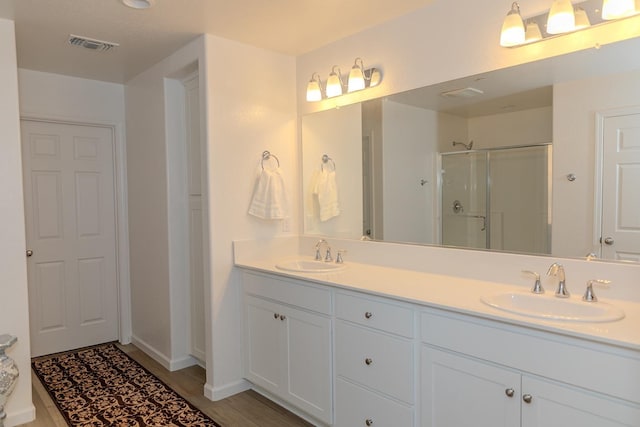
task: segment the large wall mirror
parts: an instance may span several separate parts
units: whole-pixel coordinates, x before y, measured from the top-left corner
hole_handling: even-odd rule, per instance
[[[591,253],[602,259],[640,261],[640,150],[640,57],[634,53],[640,48],[638,39],[443,83],[302,116],[304,233],[358,239],[363,236],[376,240],[583,258]]]

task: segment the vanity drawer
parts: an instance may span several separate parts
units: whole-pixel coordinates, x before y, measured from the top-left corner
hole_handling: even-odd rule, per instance
[[[414,313],[412,309],[407,307],[393,304],[373,298],[358,296],[342,293],[336,293],[336,317],[366,326],[409,338],[413,338],[414,334]]]
[[[338,379],[336,385],[336,427],[354,427],[372,425],[370,426],[391,427],[409,427],[414,425],[414,413],[413,409],[364,389],[342,379]]]
[[[336,369],[337,375],[347,378],[410,404],[414,404],[414,357],[413,342],[403,339],[356,326],[342,321],[336,321]]]
[[[329,289],[310,286],[301,282],[245,271],[243,274],[243,282],[244,292],[252,295],[270,299],[320,313],[328,315],[332,314],[331,292]]]

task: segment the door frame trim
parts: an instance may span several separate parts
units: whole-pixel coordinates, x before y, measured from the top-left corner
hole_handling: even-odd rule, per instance
[[[607,118],[629,115],[640,114],[640,105],[595,111],[595,153],[594,200],[593,211],[594,215],[593,228],[593,246],[598,248],[597,257],[602,257],[602,244],[600,241],[602,234],[602,222],[603,216],[602,212],[603,184],[604,141],[604,123]]]
[[[20,121],[27,121],[106,128],[111,129],[113,141],[114,158],[113,171],[115,180],[114,185],[116,233],[116,269],[118,300],[118,339],[121,344],[131,344],[132,330],[129,255],[128,220],[128,202],[126,159],[126,143],[123,123],[76,120],[42,115],[20,114]]]

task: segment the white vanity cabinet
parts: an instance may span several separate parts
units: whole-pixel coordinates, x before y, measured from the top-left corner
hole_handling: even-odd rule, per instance
[[[414,310],[411,306],[393,303],[390,301],[354,293],[336,292],[335,298],[336,310],[335,335],[336,391],[336,427],[383,426],[413,426],[415,422],[415,345],[414,340],[415,330]]]
[[[243,280],[245,304],[244,311],[245,377],[260,388],[293,405],[327,425],[332,424],[332,389],[331,290],[307,285],[303,283],[250,272],[244,272]]]
[[[421,423],[422,427],[479,426],[565,427],[570,426],[593,427],[623,427],[640,426],[640,405],[639,398],[640,362],[638,355],[610,352],[601,346],[571,339],[558,340],[518,328],[493,325],[489,322],[473,322],[454,317],[429,314],[422,314],[421,377]]]

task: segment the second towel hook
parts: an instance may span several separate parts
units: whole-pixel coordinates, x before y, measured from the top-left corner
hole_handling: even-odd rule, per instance
[[[278,169],[280,167],[280,163],[278,157],[272,154],[267,150],[265,150],[264,152],[263,150],[261,164],[262,170],[264,170],[264,162],[269,159],[272,158],[276,160]]]
[[[321,171],[322,170],[324,170],[324,165],[328,163],[330,161],[334,172],[336,169],[335,161],[330,157],[326,154],[325,153],[322,157]]]

